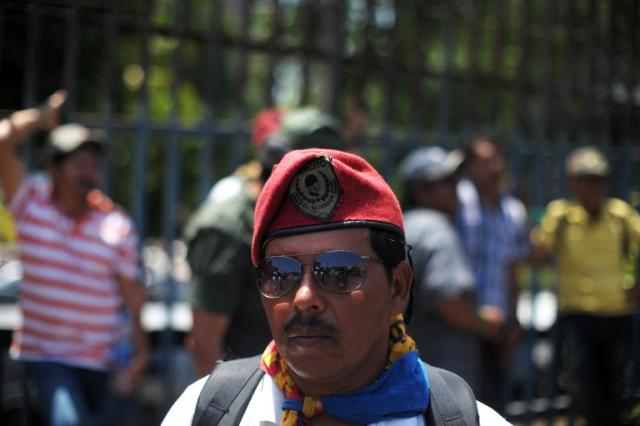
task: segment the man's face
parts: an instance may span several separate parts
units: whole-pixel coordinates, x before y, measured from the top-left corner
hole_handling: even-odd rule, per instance
[[[574,176],[570,180],[571,189],[579,203],[589,212],[593,214],[597,213],[600,209],[606,195],[607,187],[607,180],[605,177],[597,176]]]
[[[78,150],[68,155],[61,163],[57,164],[52,167],[52,174],[54,186],[56,191],[61,194],[66,194],[60,199],[74,199],[80,201],[84,201],[91,190],[97,187],[100,176],[100,164],[98,156],[94,149],[86,147]]]
[[[456,190],[457,181],[454,177],[431,184],[428,196],[436,209],[441,211],[446,214],[454,216],[458,209],[458,200]]]
[[[274,299],[261,297],[272,334],[299,387],[307,392],[319,394],[341,393],[358,388],[372,381],[378,374],[386,359],[389,341],[390,317],[403,311],[406,300],[398,294],[398,285],[389,283],[384,266],[376,261],[366,261],[366,280],[360,288],[350,293],[334,293],[320,287],[314,278],[310,266],[304,266],[304,275],[299,285],[283,297]],[[364,256],[376,256],[371,246],[370,229],[359,228],[326,231],[283,237],[270,241],[265,248],[265,257],[285,255],[292,256],[302,263],[310,264],[317,255],[331,250],[349,250]]]
[[[498,188],[502,181],[505,169],[505,164],[503,156],[493,144],[487,141],[479,141],[474,144],[475,157],[469,162],[468,170],[473,180],[480,189],[489,189]]]

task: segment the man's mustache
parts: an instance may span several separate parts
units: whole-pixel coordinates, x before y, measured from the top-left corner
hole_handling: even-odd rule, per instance
[[[283,326],[285,333],[290,334],[293,332],[301,330],[309,331],[320,334],[335,335],[339,335],[339,330],[334,326],[321,319],[316,315],[305,315],[297,314]]]

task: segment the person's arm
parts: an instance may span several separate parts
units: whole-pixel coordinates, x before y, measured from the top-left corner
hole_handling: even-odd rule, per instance
[[[16,111],[7,118],[0,121],[0,184],[4,192],[6,201],[10,202],[25,178],[25,170],[16,153],[17,145],[38,129],[50,130],[58,124],[60,110],[68,97],[65,91],[60,90],[50,95],[44,106],[40,108],[32,108]]]
[[[640,306],[640,215],[634,206],[629,205],[629,213],[626,226],[629,234],[631,247],[630,272],[633,276],[632,278],[631,287],[627,289],[627,297],[632,304],[636,306]]]
[[[499,326],[482,318],[477,312],[469,295],[474,291],[473,274],[466,259],[458,237],[454,229],[449,222],[440,222],[437,218],[431,222],[425,221],[420,232],[416,232],[410,237],[416,239],[410,243],[414,249],[414,269],[416,273],[416,284],[423,289],[422,295],[427,303],[432,304],[440,319],[450,326],[493,341],[499,337]],[[419,223],[411,219],[410,224]]]
[[[118,281],[126,310],[130,313],[131,338],[131,342],[133,346],[133,358],[126,368],[117,372],[114,384],[114,389],[117,394],[125,396],[131,394],[135,387],[143,375],[149,360],[149,348],[148,337],[142,326],[141,319],[141,311],[146,298],[142,289],[137,280],[119,276]]]
[[[554,248],[556,248],[558,235],[562,233],[561,229],[565,220],[567,213],[568,206],[565,200],[555,200],[547,205],[539,223],[529,234],[530,253],[526,260],[533,267],[537,266],[544,262],[548,261],[554,254]]]
[[[222,360],[224,355],[224,340],[231,321],[230,317],[226,315],[210,312],[194,306],[192,310],[193,316],[193,324],[189,343],[193,356],[195,364],[197,377],[201,377],[210,373],[214,368],[218,360]]]
[[[240,303],[245,294],[246,281],[252,277],[246,271],[251,268],[248,246],[229,233],[216,228],[205,228],[200,230],[190,242],[187,256],[192,273],[190,302],[192,306],[193,322],[191,332],[186,342],[187,347],[191,350],[198,376],[210,373],[214,368],[217,361],[223,359],[227,348],[225,346],[226,335]],[[215,211],[210,217],[216,217]]]
[[[464,293],[460,293],[446,298],[436,304],[436,309],[441,319],[451,326],[477,335],[488,340],[497,340],[500,336],[500,325],[484,320],[476,313],[474,308]]]

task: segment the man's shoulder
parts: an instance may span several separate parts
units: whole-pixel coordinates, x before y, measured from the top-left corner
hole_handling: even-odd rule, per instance
[[[246,234],[252,225],[252,216],[254,208],[254,204],[250,198],[243,191],[221,201],[217,201],[205,200],[191,217],[188,222],[184,232],[185,238],[190,239],[196,236],[200,230],[209,228],[222,230],[228,233],[235,233]]]
[[[47,173],[38,172],[30,175],[24,180],[11,200],[9,205],[15,204],[18,198],[20,202],[31,201],[35,199],[48,199],[51,192],[51,180]]]
[[[526,208],[524,204],[521,200],[514,196],[510,194],[504,194],[502,197],[502,204],[503,208],[510,218],[518,222],[522,223],[526,221],[527,217],[527,213]]]
[[[616,198],[609,198],[606,202],[606,208],[609,213],[619,218],[624,219],[629,218],[637,214],[637,212],[630,204],[623,200]]]

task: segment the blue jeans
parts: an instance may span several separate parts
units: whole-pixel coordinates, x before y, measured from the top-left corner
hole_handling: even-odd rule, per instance
[[[62,426],[94,426],[107,425],[105,409],[110,398],[109,385],[109,374],[104,372],[68,366],[53,362],[25,362],[25,371],[27,378],[35,388],[35,402],[43,425]]]

